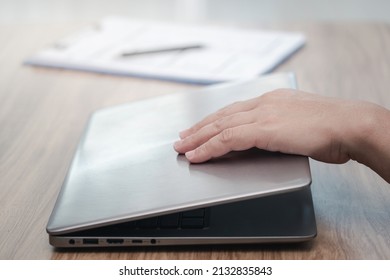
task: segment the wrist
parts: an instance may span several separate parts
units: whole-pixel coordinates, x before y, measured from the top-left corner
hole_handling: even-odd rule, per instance
[[[371,168],[388,181],[390,178],[390,151],[389,147],[390,143],[390,111],[377,105],[366,102],[358,102],[358,104],[353,104],[357,110],[353,110],[354,114],[351,114],[348,123],[347,133],[343,137],[344,146],[350,158]]]

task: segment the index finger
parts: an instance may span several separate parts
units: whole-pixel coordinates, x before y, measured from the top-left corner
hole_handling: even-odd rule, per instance
[[[239,101],[226,106],[211,114],[206,117],[205,118],[188,129],[184,130],[179,133],[180,138],[183,139],[195,133],[201,129],[203,127],[219,119],[239,112],[243,112],[251,110],[255,108],[256,104],[255,99],[252,99],[244,101]]]

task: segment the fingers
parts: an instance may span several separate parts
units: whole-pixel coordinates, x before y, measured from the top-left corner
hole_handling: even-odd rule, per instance
[[[231,128],[226,129],[195,149],[190,151],[185,154],[188,160],[193,163],[198,163],[206,161],[212,158],[219,157],[231,151],[239,151],[248,149],[256,146],[257,139],[259,136],[255,136],[253,132],[255,128],[256,124],[246,124],[244,125],[238,126]]]
[[[254,122],[254,118],[250,111],[246,112],[238,113],[218,119],[202,127],[196,132],[192,134],[185,138],[178,141],[174,144],[174,149],[179,153],[185,153],[198,147],[206,142],[215,136],[227,129],[239,126],[252,123]]]
[[[252,99],[244,101],[236,102],[227,106],[208,116],[201,121],[190,128],[183,131],[179,133],[180,138],[183,139],[195,133],[205,126],[219,119],[232,115],[236,113],[248,111],[253,109],[256,105],[257,104],[256,99]]]
[[[270,142],[276,126],[282,126],[274,123],[286,117],[284,113],[280,119],[279,104],[287,103],[283,100],[291,95],[292,91],[280,90],[279,91],[271,92],[249,100],[234,103],[221,109],[215,113],[210,115],[190,128],[181,132],[180,135],[181,140],[177,141],[174,145],[174,149],[180,153],[184,153],[190,162],[196,163],[203,162],[215,157],[221,156],[231,151],[245,150],[256,146],[257,147],[263,149],[277,150],[281,147]],[[295,109],[300,107],[295,105]],[[297,115],[294,112],[293,116]]]

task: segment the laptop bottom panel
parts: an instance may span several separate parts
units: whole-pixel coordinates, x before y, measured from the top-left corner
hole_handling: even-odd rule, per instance
[[[127,246],[193,245],[208,244],[237,244],[260,243],[299,242],[310,240],[316,236],[316,225],[310,186],[297,191],[215,206],[136,221],[129,222],[87,230],[65,235],[50,235],[50,244],[56,247],[104,247]]]

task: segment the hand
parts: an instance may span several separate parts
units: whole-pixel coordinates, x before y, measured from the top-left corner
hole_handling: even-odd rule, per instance
[[[290,90],[278,90],[250,100],[235,103],[224,108],[209,116],[189,129],[180,133],[181,140],[175,143],[174,147],[178,153],[186,153],[187,158],[192,162],[202,162],[229,152],[243,150],[255,147],[266,150],[311,156],[323,161],[340,163],[346,162],[349,158],[338,139],[336,127],[340,125],[340,121],[349,116],[340,115],[343,105],[338,101],[316,95]]]
[[[322,161],[330,163],[344,163],[351,159],[357,160],[369,166],[381,174],[372,161],[372,157],[368,158],[366,153],[370,153],[374,146],[387,147],[390,142],[380,143],[376,139],[369,140],[370,134],[375,133],[376,122],[381,121],[390,124],[390,113],[386,109],[368,102],[345,100],[317,95],[289,89],[281,89],[263,95],[253,99],[232,104],[210,115],[192,127],[179,133],[181,139],[174,144],[175,150],[179,153],[184,153],[190,162],[199,163],[225,154],[231,151],[238,151],[256,147],[264,150],[303,155]],[[383,172],[388,172],[390,167],[390,155],[386,155],[387,169]]]

